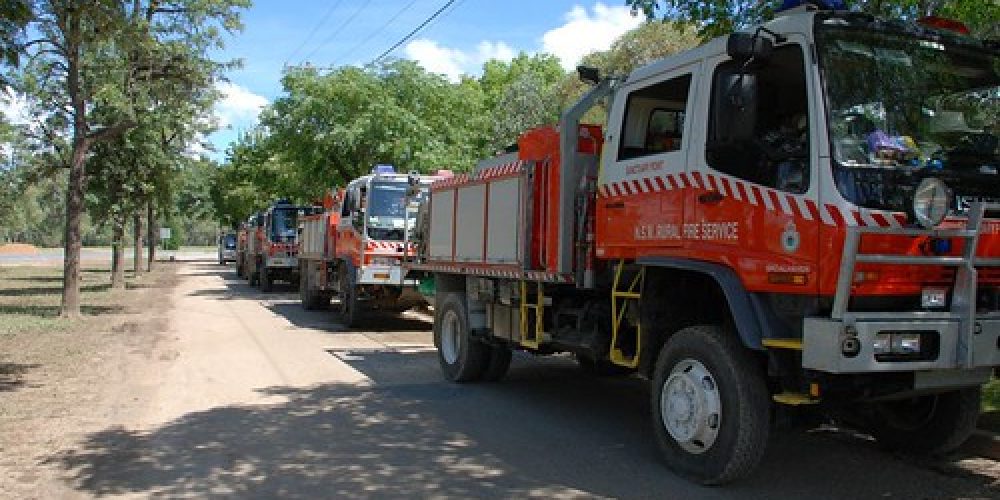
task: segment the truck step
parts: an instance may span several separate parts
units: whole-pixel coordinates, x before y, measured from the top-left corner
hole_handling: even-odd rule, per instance
[[[768,348],[797,350],[801,351],[803,348],[802,339],[784,338],[770,338],[768,339],[763,339],[762,342],[763,346]]]
[[[793,406],[815,404],[819,403],[819,400],[811,397],[808,394],[791,392],[782,392],[784,393],[775,394],[771,397],[774,401],[780,404],[792,405]]]

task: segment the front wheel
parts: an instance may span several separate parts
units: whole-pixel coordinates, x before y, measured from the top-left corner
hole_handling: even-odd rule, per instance
[[[881,445],[889,449],[921,454],[939,455],[954,451],[967,440],[975,429],[980,410],[980,387],[974,387],[938,394],[922,396],[910,399],[876,403],[873,408],[870,424],[872,434]]]
[[[670,337],[661,350],[655,367],[651,394],[654,432],[658,445],[668,466],[680,474],[706,485],[722,484],[747,476],[762,459],[768,438],[770,402],[763,375],[752,357],[733,335],[728,334],[718,326],[700,325],[682,329]]]
[[[469,329],[464,297],[461,293],[449,293],[444,297],[436,311],[433,329],[435,346],[437,347],[439,363],[446,379],[453,382],[468,382],[478,380],[482,377],[490,360],[489,346],[473,338]],[[506,364],[509,366],[509,357]]]
[[[341,318],[345,326],[352,328],[358,326],[360,316],[357,289],[352,278],[349,273],[346,266],[341,266],[339,277],[339,284],[338,297],[340,302],[339,307]]]

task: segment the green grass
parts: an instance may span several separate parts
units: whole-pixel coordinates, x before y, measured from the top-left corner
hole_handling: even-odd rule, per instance
[[[0,267],[0,335],[43,332],[58,332],[81,326],[80,322],[59,317],[62,288],[62,267],[45,267],[21,266],[17,267]],[[126,312],[122,303],[123,295],[128,292],[110,290],[110,274],[106,268],[85,268],[82,273],[81,294],[83,322],[101,321],[102,316]],[[131,273],[127,273],[127,282],[132,281]]]

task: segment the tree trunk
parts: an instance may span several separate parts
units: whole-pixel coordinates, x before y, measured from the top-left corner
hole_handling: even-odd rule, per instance
[[[147,242],[149,249],[147,259],[148,257],[147,270],[152,271],[155,258],[156,238],[156,231],[154,204],[152,197],[147,202]]]
[[[82,244],[81,223],[85,208],[84,199],[86,174],[85,169],[86,152],[89,145],[85,139],[79,138],[74,140],[66,200],[66,227],[64,236],[64,275],[62,300],[60,313],[61,317],[76,318],[80,317],[81,293],[80,289],[81,271],[80,261]]]
[[[142,218],[140,210],[136,208],[133,214],[134,238],[134,257],[133,268],[134,272],[137,277],[143,273],[143,246],[144,246],[142,234]]]
[[[123,214],[114,214],[114,221],[112,251],[112,263],[111,288],[120,290],[125,288],[124,266],[124,242],[125,218]]]

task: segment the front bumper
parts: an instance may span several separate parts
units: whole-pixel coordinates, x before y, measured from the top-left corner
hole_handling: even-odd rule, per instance
[[[977,316],[973,333],[968,341],[964,340],[960,321],[951,319],[859,320],[848,322],[825,318],[806,318],[804,324],[802,363],[804,368],[836,374],[884,372],[907,372],[929,370],[971,369],[1000,366],[1000,316]],[[878,334],[887,332],[920,334],[930,341],[924,348],[931,347],[926,356],[910,360],[885,359],[875,353],[875,339]],[[858,349],[848,349],[854,341]]]
[[[266,266],[269,268],[283,268],[298,269],[298,261],[297,257],[289,257],[268,257],[266,261]]]
[[[403,280],[403,272],[401,266],[385,266],[371,265],[357,269],[357,284],[364,285],[412,286],[416,286],[419,282],[415,279]]]

